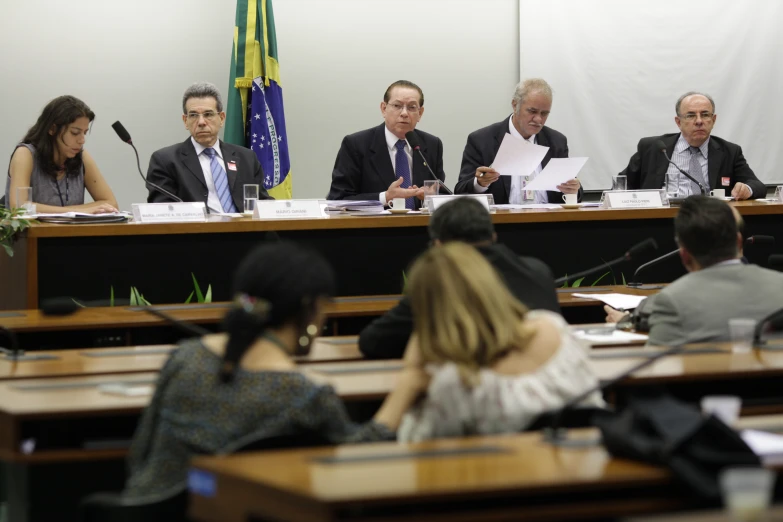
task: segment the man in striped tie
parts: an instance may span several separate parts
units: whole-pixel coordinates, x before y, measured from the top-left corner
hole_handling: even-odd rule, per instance
[[[226,143],[218,139],[218,134],[225,121],[221,96],[216,86],[206,82],[199,82],[188,87],[183,96],[183,122],[190,135],[187,141],[158,150],[151,156],[147,176],[148,181],[161,187],[185,201],[203,201],[211,213],[235,213],[243,211],[243,186],[247,184],[259,185],[259,199],[271,199],[264,188],[262,168],[254,152],[249,149]],[[171,202],[171,198],[149,185],[148,202]]]
[[[675,105],[676,116],[674,120],[681,132],[659,136],[642,138],[626,169],[620,173],[627,176],[627,189],[658,189],[665,188],[668,194],[678,197],[685,197],[716,189],[723,189],[726,195],[738,200],[765,197],[767,188],[755,175],[743,155],[741,147],[711,134],[717,118],[714,99],[708,94],[691,91],[680,96]],[[690,179],[682,173],[689,173]]]

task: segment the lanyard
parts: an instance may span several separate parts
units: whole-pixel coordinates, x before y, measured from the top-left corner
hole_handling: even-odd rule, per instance
[[[65,207],[69,200],[69,189],[68,176],[66,172],[65,179],[65,200],[63,200],[63,197],[58,180],[55,177],[54,183],[57,189],[58,194],[62,207]]]

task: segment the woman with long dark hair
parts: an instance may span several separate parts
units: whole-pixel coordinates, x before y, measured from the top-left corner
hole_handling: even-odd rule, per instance
[[[331,444],[392,439],[404,413],[426,387],[427,377],[422,370],[413,367],[400,371],[395,388],[369,423],[356,424],[349,419],[343,404],[331,386],[316,384],[297,368],[293,356],[307,352],[314,336],[322,330],[325,300],[334,293],[334,274],[328,263],[317,253],[289,243],[273,243],[258,247],[243,260],[234,278],[235,305],[224,318],[224,332],[184,341],[172,355],[160,373],[155,393],[139,424],[129,455],[130,474],[124,495],[128,498],[175,493],[185,489],[189,459],[194,453],[211,454],[238,442],[269,438],[314,436]]]
[[[17,200],[17,187],[32,187],[32,202],[36,204],[38,213],[56,213],[73,211],[88,213],[98,213],[115,212],[118,205],[115,197],[90,154],[83,148],[87,134],[95,117],[93,111],[82,101],[72,96],[66,95],[53,99],[46,105],[38,119],[15,149],[9,165],[5,194],[5,206],[11,208],[21,206]],[[89,192],[94,202],[84,203],[84,189]]]

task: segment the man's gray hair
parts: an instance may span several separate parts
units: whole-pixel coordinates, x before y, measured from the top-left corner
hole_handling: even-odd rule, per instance
[[[187,114],[186,103],[191,98],[204,98],[211,97],[215,99],[218,112],[223,112],[223,106],[221,94],[216,86],[208,82],[196,82],[188,87],[184,92],[182,102],[183,110],[183,114]]]
[[[544,80],[539,78],[533,78],[522,81],[517,84],[512,100],[515,106],[515,111],[518,115],[519,110],[524,101],[530,94],[537,93],[542,94],[547,97],[551,102],[553,95],[550,85]]]
[[[701,92],[695,91],[690,91],[680,96],[676,103],[675,109],[676,111],[676,115],[680,117],[680,107],[683,100],[687,97],[694,95],[699,95],[704,97],[708,99],[711,104],[712,108],[712,112],[715,113],[715,103],[713,99],[709,94]]]

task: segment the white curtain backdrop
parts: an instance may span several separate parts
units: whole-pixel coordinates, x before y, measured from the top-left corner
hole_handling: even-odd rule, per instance
[[[555,91],[549,126],[566,134],[571,156],[591,157],[579,177],[588,190],[611,187],[611,177],[625,168],[641,137],[677,132],[674,106],[679,95],[690,90],[705,91],[714,97],[718,117],[712,134],[740,145],[749,164],[761,181],[772,185],[783,182],[783,7],[783,0],[658,0],[651,2],[620,0],[520,0],[520,78],[541,77],[547,80]]]

